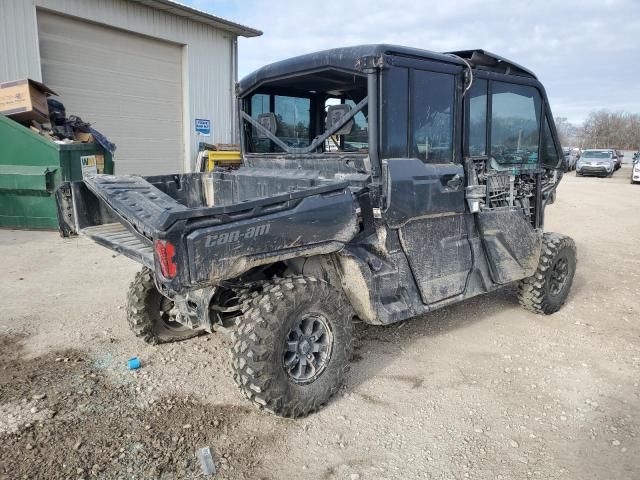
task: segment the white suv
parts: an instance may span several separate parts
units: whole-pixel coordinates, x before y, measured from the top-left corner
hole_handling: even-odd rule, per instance
[[[633,160],[631,176],[631,184],[638,183],[640,183],[640,152],[636,152],[634,155]]]

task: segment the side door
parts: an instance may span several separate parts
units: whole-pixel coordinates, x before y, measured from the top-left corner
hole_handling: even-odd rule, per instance
[[[557,146],[551,139],[540,93],[535,86],[508,81],[479,79],[474,82],[466,100],[466,122],[465,155],[475,170],[481,172],[477,177],[485,192],[482,206],[474,213],[476,226],[481,237],[491,277],[496,284],[505,284],[531,275],[537,264],[541,246],[541,218],[540,199],[541,165],[552,163],[555,168],[562,165],[559,155],[551,155]]]
[[[396,231],[424,304],[431,304],[463,293],[473,262],[468,235],[464,193],[465,180],[463,167],[456,157],[460,158],[458,113],[461,106],[458,84],[460,77],[454,72],[444,72],[407,68],[394,68],[383,82],[383,88],[391,88],[408,94],[395,96],[382,94],[385,99],[395,98],[400,104],[382,106],[395,115],[385,116],[387,125],[383,133],[383,143],[390,151],[386,151],[386,188],[387,202],[383,217],[388,227]]]

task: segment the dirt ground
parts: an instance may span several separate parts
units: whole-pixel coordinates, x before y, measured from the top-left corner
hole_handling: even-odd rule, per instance
[[[640,479],[640,185],[629,185],[629,166],[610,179],[565,177],[559,189],[557,203],[547,209],[546,229],[572,235],[578,247],[578,270],[569,301],[559,313],[545,318],[521,310],[511,288],[389,327],[357,326],[355,359],[344,389],[321,412],[301,420],[280,419],[257,411],[244,401],[230,376],[229,340],[221,335],[210,335],[178,344],[150,348],[128,333],[124,309],[126,290],[138,266],[84,239],[63,240],[51,232],[0,231],[0,299],[0,479],[132,479],[202,478],[195,450],[210,446],[219,470],[216,479],[495,479]],[[136,373],[126,370],[126,360],[137,354],[144,364]]]

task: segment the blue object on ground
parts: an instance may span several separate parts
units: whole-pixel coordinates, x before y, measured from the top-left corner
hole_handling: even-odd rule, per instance
[[[127,366],[129,370],[139,369],[141,366],[141,362],[139,358],[137,357],[133,357],[127,361]]]

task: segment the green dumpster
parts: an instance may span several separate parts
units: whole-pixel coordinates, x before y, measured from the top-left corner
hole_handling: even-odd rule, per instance
[[[62,181],[82,180],[83,172],[90,172],[97,167],[99,173],[113,173],[114,169],[112,156],[98,144],[57,144],[0,114],[0,227],[13,228],[58,229],[54,192]],[[105,160],[102,165],[101,158]]]

